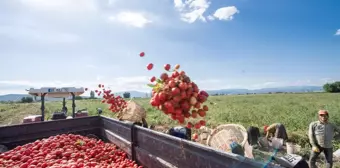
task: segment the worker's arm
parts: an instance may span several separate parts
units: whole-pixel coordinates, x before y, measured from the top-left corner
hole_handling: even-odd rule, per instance
[[[267,131],[266,134],[266,139],[270,138],[269,137],[269,131]]]
[[[338,125],[332,124],[335,131],[339,133],[340,133],[340,127],[336,126]]]
[[[266,137],[268,139],[270,134],[273,132],[273,129],[276,129],[276,124],[273,124],[271,125],[267,128]]]
[[[315,123],[313,121],[309,126],[308,136],[309,138],[310,143],[313,147],[318,146],[315,144],[317,144],[315,139],[314,132],[314,127]]]

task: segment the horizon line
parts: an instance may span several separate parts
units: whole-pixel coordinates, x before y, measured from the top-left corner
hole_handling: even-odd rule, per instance
[[[291,86],[287,85],[289,86],[272,87],[267,87],[255,89],[240,88],[236,88],[220,89],[208,89],[205,91],[211,91],[228,90],[247,90],[251,91],[265,89],[274,89],[290,87],[322,87],[322,85],[307,85],[295,86],[289,85]],[[115,92],[113,93],[128,92],[135,92],[146,93],[150,93],[145,91],[131,90],[127,90],[125,91],[121,91]],[[14,94],[26,94],[24,93],[9,93],[7,94],[1,94],[0,96],[2,96]]]

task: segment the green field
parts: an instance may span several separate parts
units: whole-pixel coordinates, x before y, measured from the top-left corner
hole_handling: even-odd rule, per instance
[[[304,146],[307,142],[307,137],[306,135],[309,123],[317,119],[317,111],[320,109],[327,109],[330,113],[331,121],[340,125],[340,98],[339,94],[323,93],[308,93],[304,94],[274,94],[250,95],[211,96],[209,100],[216,103],[216,105],[210,105],[206,118],[207,122],[207,126],[213,128],[221,124],[230,123],[239,123],[247,127],[251,125],[258,126],[262,131],[263,125],[268,125],[275,122],[283,123],[286,127],[291,139]],[[28,104],[16,103],[10,104],[0,104],[0,125],[17,124],[21,123],[24,116],[32,114],[40,114],[40,103],[30,103]],[[149,124],[162,125],[176,125],[177,123],[170,120],[167,116],[151,107],[148,103],[150,99],[135,99],[135,101],[143,106],[147,111],[147,120]],[[77,109],[88,108],[91,115],[96,115],[96,108],[101,107],[104,111],[105,116],[115,117],[113,113],[108,111],[106,104],[102,104],[99,100],[80,100],[76,101]],[[63,102],[46,102],[46,118],[50,117],[53,111],[61,109]],[[71,110],[71,100],[66,103],[70,112]]]

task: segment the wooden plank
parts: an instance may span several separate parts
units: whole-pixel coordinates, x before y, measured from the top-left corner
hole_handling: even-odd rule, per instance
[[[116,145],[122,150],[128,154],[131,159],[132,154],[131,147],[131,142],[121,137],[114,133],[109,130],[105,129],[101,129],[101,137],[105,140]]]
[[[162,168],[177,168],[177,167],[157,156],[155,156],[151,154],[147,151],[141,148],[137,147],[135,148],[136,154],[136,159],[138,160],[138,164],[143,165],[144,168],[155,168],[153,167]]]
[[[105,117],[102,117],[102,124],[103,128],[109,130],[115,134],[131,142],[132,138],[131,137],[131,133],[132,123],[130,122],[122,122],[118,120]]]

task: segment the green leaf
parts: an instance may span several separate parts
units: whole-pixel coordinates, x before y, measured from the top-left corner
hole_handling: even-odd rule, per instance
[[[156,86],[152,84],[148,84],[146,85],[152,88],[154,88]]]
[[[159,83],[163,83],[163,81],[159,79],[157,79],[156,82]]]
[[[77,140],[76,143],[76,145],[78,145],[82,146],[86,143],[85,142],[81,140]]]

